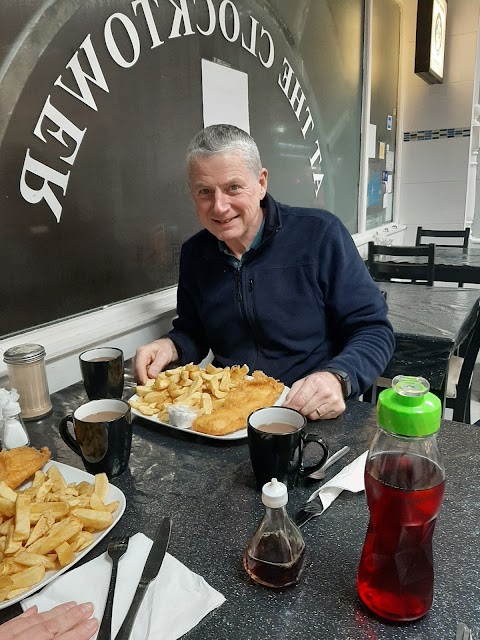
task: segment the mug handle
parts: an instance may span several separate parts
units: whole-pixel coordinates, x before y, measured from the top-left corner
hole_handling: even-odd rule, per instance
[[[77,455],[81,457],[81,451],[79,446],[76,440],[72,436],[69,431],[68,424],[69,422],[73,424],[73,415],[70,414],[61,419],[59,426],[59,433],[63,440]]]
[[[316,471],[325,463],[328,457],[329,453],[329,446],[327,442],[321,437],[313,434],[309,434],[302,437],[303,447],[304,448],[309,444],[315,443],[319,445],[323,450],[323,455],[319,462],[305,467],[303,465],[303,449],[302,452],[302,461],[299,470],[299,474],[303,477],[307,476]]]

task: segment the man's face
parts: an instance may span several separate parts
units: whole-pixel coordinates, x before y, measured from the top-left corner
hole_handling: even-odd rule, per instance
[[[189,185],[201,224],[218,239],[223,241],[235,252],[242,253],[245,248],[249,247],[255,237],[263,219],[260,201],[264,196],[267,188],[267,169],[262,169],[256,177],[247,166],[241,154],[230,153],[195,159],[189,166]]]

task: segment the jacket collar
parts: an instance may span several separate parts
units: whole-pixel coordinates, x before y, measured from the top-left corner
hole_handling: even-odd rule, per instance
[[[282,226],[280,219],[280,216],[277,203],[269,193],[267,192],[261,201],[260,206],[265,209],[265,224],[262,242],[266,240]]]

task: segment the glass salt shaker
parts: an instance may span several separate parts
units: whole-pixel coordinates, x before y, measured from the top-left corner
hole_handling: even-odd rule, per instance
[[[20,414],[21,412],[20,404],[15,401],[9,401],[3,408],[4,423],[3,444],[4,448],[8,450],[23,446],[28,446],[30,443],[29,437]]]
[[[9,348],[4,354],[4,361],[7,365],[11,387],[15,387],[20,395],[21,417],[25,420],[36,420],[44,417],[52,412],[52,404],[50,398],[45,366],[45,350],[43,346],[36,344],[23,344]]]
[[[262,491],[262,501],[265,506],[265,514],[256,532],[250,541],[245,552],[243,561],[245,569],[251,578],[262,585],[275,588],[285,587],[298,583],[303,570],[305,559],[305,543],[300,530],[290,518],[287,513],[285,507],[288,501],[288,493],[286,485],[274,478],[264,485]]]

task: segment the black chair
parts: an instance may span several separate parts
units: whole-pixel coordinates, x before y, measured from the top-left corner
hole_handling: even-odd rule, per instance
[[[435,244],[430,244],[426,246],[396,246],[376,245],[371,240],[368,244],[368,253],[367,266],[373,279],[377,281],[405,280],[414,284],[426,284],[433,287],[435,270]],[[389,261],[391,257],[405,258],[405,261]],[[408,262],[408,258],[413,259]]]
[[[468,249],[468,245],[470,233],[470,228],[466,228],[465,230],[440,230],[424,229],[420,226],[417,227],[416,242],[416,246],[423,246],[422,238],[436,238],[451,239],[452,242],[445,244],[440,244],[435,242],[436,246],[443,247],[453,247],[465,251]],[[458,282],[458,287],[463,287],[464,282]],[[460,242],[454,242],[458,238]]]
[[[455,355],[450,356],[447,378],[445,382],[445,401],[444,408],[448,408],[453,410],[452,420],[469,424],[471,420],[471,393],[473,373],[480,348],[480,314],[478,314],[474,325],[460,347],[459,351],[462,357]],[[382,390],[391,386],[391,380],[380,376],[374,384],[363,395],[363,401],[373,403],[377,402],[378,395]]]
[[[471,418],[471,393],[472,381],[474,369],[480,348],[480,314],[477,316],[475,324],[467,337],[463,342],[459,350],[460,356],[451,356],[449,364],[445,404],[446,408],[453,409],[453,420],[470,424]]]
[[[463,241],[459,243],[453,243],[441,244],[435,241],[435,245],[442,247],[458,247],[465,251],[468,247],[470,232],[470,228],[463,230],[440,230],[424,229],[420,225],[417,228],[416,240],[415,244],[418,246],[424,245],[429,243],[422,243],[422,238],[426,237],[429,238],[443,238],[460,239]]]

